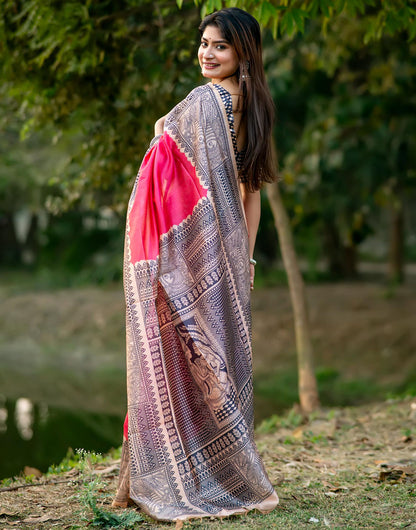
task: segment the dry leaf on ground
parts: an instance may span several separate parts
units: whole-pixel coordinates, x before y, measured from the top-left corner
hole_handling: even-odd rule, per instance
[[[27,466],[25,466],[23,472],[25,476],[34,476],[37,478],[39,478],[43,476],[43,473],[38,469],[33,467]]]
[[[27,518],[22,521],[23,522],[29,524],[35,524],[42,523],[53,520],[60,520],[46,514],[45,515],[32,517]]]
[[[381,468],[379,475],[379,481],[384,482],[386,481],[391,482],[396,482],[410,480],[414,477],[416,470],[410,466],[381,464]]]

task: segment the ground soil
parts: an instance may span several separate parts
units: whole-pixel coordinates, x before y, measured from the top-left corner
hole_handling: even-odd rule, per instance
[[[305,423],[295,427],[289,424],[277,425],[272,433],[257,435],[257,443],[270,477],[280,496],[280,505],[274,515],[251,518],[247,516],[236,523],[208,521],[199,528],[292,528],[307,527],[310,522],[322,523],[314,527],[353,528],[416,528],[415,504],[416,464],[416,399],[407,399],[357,407],[319,411]],[[91,467],[87,472],[75,468],[65,473],[34,479],[31,485],[24,485],[23,478],[0,491],[0,519],[2,530],[34,528],[39,529],[64,528],[86,528],[91,524],[93,513],[81,504],[89,482],[100,475],[102,481],[95,491],[100,508],[118,513],[123,510],[113,510],[110,505],[116,488],[119,461],[110,459],[105,462]],[[405,498],[398,511],[396,498],[392,501],[395,486],[402,487]],[[168,524],[158,524],[147,518],[135,528],[167,528]],[[337,502],[343,508],[337,509]]]

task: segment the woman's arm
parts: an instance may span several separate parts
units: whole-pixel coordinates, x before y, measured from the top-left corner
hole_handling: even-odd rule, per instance
[[[261,202],[260,191],[249,192],[243,184],[241,184],[242,198],[247,222],[249,241],[249,254],[248,259],[253,258],[255,243],[260,220],[261,208]],[[250,277],[251,289],[253,289],[255,268],[253,264],[250,263]]]
[[[163,116],[160,118],[155,122],[154,131],[155,136],[163,134],[165,120],[166,116]]]

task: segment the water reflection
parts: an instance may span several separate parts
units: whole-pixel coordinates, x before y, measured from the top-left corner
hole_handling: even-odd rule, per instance
[[[18,474],[26,464],[45,472],[51,464],[58,464],[66,454],[70,446],[74,449],[81,448],[98,452],[105,452],[121,443],[123,417],[90,412],[83,410],[62,409],[48,406],[44,403],[35,403],[23,396],[15,400],[10,400],[0,396],[0,453],[2,457],[0,461],[0,479]]]
[[[121,410],[121,415],[94,412],[80,408],[82,402],[68,399],[68,407],[54,407],[40,397],[38,401],[31,396],[23,395],[12,400],[0,395],[0,479],[18,475],[26,465],[37,468],[44,472],[53,464],[59,464],[66,454],[69,448],[75,449],[82,448],[86,450],[104,453],[113,447],[118,447],[121,443],[125,407],[117,405],[113,406],[116,400],[96,391],[93,395],[97,402],[101,401],[101,409],[97,407],[92,410]],[[275,404],[269,400],[256,398],[256,422],[277,411]],[[106,387],[114,389],[114,395],[122,394],[117,385]],[[84,398],[87,404],[91,396]]]
[[[25,398],[20,398],[16,401],[15,408],[15,419],[16,427],[20,435],[23,440],[29,440],[33,437],[34,409],[33,405],[29,399]]]
[[[7,428],[7,423],[6,425],[8,415],[8,411],[5,407],[5,399],[4,397],[0,395],[0,435],[5,432],[6,432]]]

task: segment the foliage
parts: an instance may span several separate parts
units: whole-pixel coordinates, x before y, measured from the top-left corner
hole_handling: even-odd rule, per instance
[[[416,37],[416,16],[415,2],[411,0],[385,0],[381,1],[373,0],[311,0],[300,2],[296,0],[281,0],[277,1],[261,0],[226,0],[225,5],[230,6],[237,6],[252,12],[264,27],[271,28],[276,39],[278,33],[292,37],[299,32],[303,34],[310,20],[318,20],[324,33],[335,23],[340,16],[350,19],[360,19],[365,23],[364,43],[379,38],[384,34],[391,35],[407,31],[410,41]],[[196,0],[198,4],[202,4],[202,14],[211,12],[222,7],[222,0]],[[182,5],[182,0],[178,0],[178,5]]]
[[[300,414],[298,410],[290,409],[288,413],[284,416],[280,416],[275,414],[264,420],[260,424],[256,429],[257,434],[266,434],[272,432],[276,432],[277,429],[282,428],[296,428],[304,422],[304,417]]]
[[[68,159],[65,169],[53,181],[60,192],[49,199],[48,206],[52,212],[62,211],[79,202],[90,208],[103,204],[110,204],[120,211],[124,211],[129,186],[152,132],[152,124],[183,96],[184,87],[192,87],[197,70],[193,67],[192,38],[196,31],[198,16],[197,9],[190,3],[180,11],[170,2],[155,3],[144,0],[120,0],[116,2],[80,1],[62,2],[41,0],[24,2],[9,0],[2,2],[0,44],[2,51],[0,64],[5,83],[2,90],[16,101],[18,114],[26,121],[22,131],[23,136],[50,123],[54,124],[55,134],[49,139],[58,142],[67,134],[78,135],[78,150]]]
[[[139,522],[143,522],[143,517],[136,512],[131,510],[118,514],[107,511],[97,506],[97,498],[89,488],[85,495],[85,499],[84,501],[91,510],[94,516],[90,523],[91,526],[103,529],[121,529],[132,528]],[[96,484],[91,483],[95,489]]]
[[[94,465],[103,459],[100,455],[80,449],[76,452],[79,456],[79,466],[81,473],[82,487],[80,492],[78,498],[82,506],[90,510],[94,515],[87,525],[104,529],[121,529],[134,527],[136,523],[143,521],[143,517],[135,511],[131,510],[123,512],[119,515],[105,510],[97,505],[99,497],[99,490],[104,486],[101,479],[94,474]]]
[[[79,466],[80,460],[80,452],[74,452],[72,448],[69,448],[66,455],[59,464],[50,466],[47,472],[49,476],[50,475],[63,473],[68,471]]]
[[[180,10],[170,1],[122,0],[107,2],[73,0],[64,3],[44,0],[2,0],[0,24],[1,69],[4,80],[2,93],[13,99],[17,114],[24,120],[22,135],[27,136],[31,130],[53,124],[54,130],[50,132],[50,141],[57,144],[67,135],[78,137],[77,148],[68,159],[65,166],[51,181],[57,187],[47,202],[52,212],[63,211],[79,201],[92,208],[102,204],[109,204],[123,213],[130,184],[151,135],[154,121],[174,105],[195,84],[198,74],[192,49],[196,39],[198,11],[191,2],[179,2]],[[361,40],[408,32],[413,39],[416,29],[414,2],[405,0],[387,1],[380,4],[374,0],[316,0],[300,3],[295,0],[286,0],[278,3],[261,0],[230,0],[226,5],[237,5],[253,12],[265,27],[274,27],[274,35],[293,36],[299,31],[308,33],[309,24],[314,21],[328,33],[337,34],[339,28],[356,19],[360,22],[360,34],[354,36],[360,46]],[[222,6],[219,0],[209,0],[202,5],[205,13]],[[332,45],[320,60],[333,63]],[[343,45],[335,57],[342,61]]]
[[[416,120],[415,78],[416,64],[416,45],[405,41],[402,35],[381,38],[375,43],[363,45],[362,40],[365,33],[365,24],[363,20],[350,21],[340,18],[323,37],[317,23],[309,25],[302,38],[286,39],[266,43],[266,56],[271,89],[278,104],[279,122],[277,132],[286,199],[291,208],[294,230],[314,227],[314,234],[321,234],[321,247],[334,250],[339,246],[353,249],[374,231],[371,222],[374,212],[385,207],[393,207],[402,200],[403,194],[415,186]],[[341,268],[346,262],[345,256],[337,258]]]
[[[269,82],[278,110],[279,119],[276,131],[285,188],[285,202],[289,205],[296,237],[309,261],[313,278],[318,276],[314,267],[321,254],[336,246],[353,248],[375,230],[370,218],[381,207],[397,208],[415,180],[415,54],[415,0],[311,0],[306,2],[254,0],[161,1],[137,0],[98,1],[0,0],[0,67],[2,75],[0,121],[6,133],[0,152],[3,164],[0,182],[0,209],[14,214],[21,206],[36,211],[45,206],[55,215],[74,208],[82,216],[105,206],[115,210],[119,220],[123,217],[134,176],[150,139],[154,121],[175,105],[200,80],[195,55],[199,15],[227,5],[237,5],[252,12],[269,31],[265,33],[265,57]],[[259,250],[271,261],[277,257],[271,217],[264,216],[259,236]],[[119,268],[109,258],[103,278],[117,278]],[[19,253],[18,249],[7,258],[11,264]],[[332,256],[331,260],[345,262],[345,257]],[[0,237],[3,248],[11,246]],[[117,235],[113,246],[119,248]],[[18,144],[19,134],[25,144]]]
[[[38,261],[38,270],[46,272],[51,284],[55,282],[60,283],[63,279],[65,285],[102,284],[120,280],[121,276],[124,227],[124,223],[108,208],[102,208],[97,212],[84,211],[79,207],[72,210],[55,216],[49,219],[48,226],[41,231],[42,248]],[[71,237],[74,233],[78,234],[76,238]]]
[[[414,372],[404,381],[394,384],[387,382],[382,383],[375,377],[361,376],[357,375],[353,377],[344,374],[337,369],[318,365],[316,372],[319,394],[322,405],[326,407],[357,405],[375,400],[382,400],[389,396],[397,396],[404,397],[416,394],[414,379]],[[277,410],[288,410],[292,404],[298,402],[296,369],[278,370],[270,370],[266,373],[256,373],[254,380],[255,400],[257,418],[263,418]],[[269,432],[278,426],[287,427],[285,421],[292,421],[294,427],[298,412],[293,411],[284,419],[278,416],[267,418],[258,427],[260,433]]]
[[[36,210],[43,206],[45,195],[43,191],[48,179],[47,175],[52,169],[45,159],[50,155],[50,150],[46,148],[44,138],[40,135],[27,141],[22,145],[19,140],[19,131],[23,125],[22,120],[13,119],[7,105],[13,106],[13,102],[8,98],[0,107],[0,124],[2,131],[2,141],[0,145],[0,157],[2,161],[0,172],[0,212],[13,211],[24,206]],[[37,170],[39,165],[44,166],[46,170],[44,174]]]

